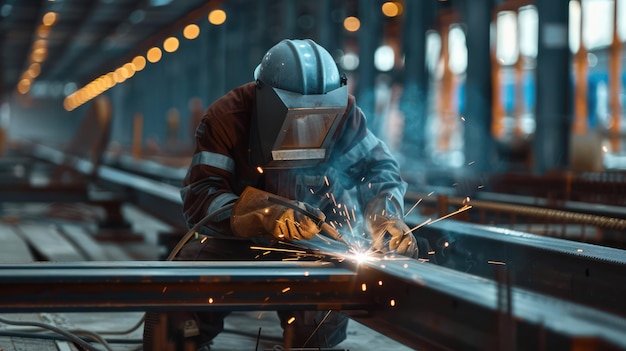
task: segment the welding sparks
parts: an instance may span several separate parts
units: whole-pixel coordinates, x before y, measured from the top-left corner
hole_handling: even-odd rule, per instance
[[[502,265],[506,265],[506,263],[505,262],[497,261],[487,261],[488,264]]]
[[[250,246],[250,250],[261,250],[263,251],[262,255],[264,256],[269,254],[272,252],[276,252],[289,253],[294,254],[294,257],[288,257],[282,258],[282,261],[293,261],[298,260],[304,257],[314,257],[321,258],[322,256],[321,254],[308,252],[303,250],[282,248],[267,247],[261,246]],[[292,246],[299,247],[288,242],[280,242],[283,244],[294,245]],[[257,255],[256,258],[262,257],[261,255]]]
[[[250,246],[250,249],[257,250],[261,250],[287,252],[292,253],[305,254],[308,252],[301,250],[288,249],[276,248],[268,247],[254,246]]]
[[[207,301],[209,304],[213,304],[214,300],[211,296],[210,299],[209,297]]]
[[[293,317],[291,317],[288,319],[287,324],[292,324],[295,320],[296,318],[292,316]]]
[[[282,293],[285,293],[291,290],[291,288],[289,287],[285,287],[287,288],[282,289]]]
[[[465,205],[458,210],[439,218],[435,220],[430,223],[431,224],[436,222],[447,218],[457,214],[468,210],[472,208],[472,206],[470,205]]]
[[[390,301],[390,305],[391,307],[395,307],[396,303],[395,299],[391,299]]]
[[[428,218],[428,219],[414,227],[409,230],[408,232],[404,233],[405,235],[410,233],[415,230],[421,228],[421,227],[426,225],[432,222],[431,218]]]
[[[337,207],[337,203],[335,199],[334,194],[331,193],[330,195],[332,200],[335,207]]]
[[[405,213],[404,217],[408,216],[408,214],[409,214],[421,203],[423,199],[421,198]]]
[[[364,293],[367,289],[367,287],[366,283],[362,283],[361,288],[361,289]]]

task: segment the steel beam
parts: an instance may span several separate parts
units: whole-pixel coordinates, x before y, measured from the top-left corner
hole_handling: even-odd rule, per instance
[[[505,266],[513,285],[597,308],[626,317],[626,284],[623,277],[626,273],[626,256],[622,250],[555,238],[550,238],[507,229],[464,223],[448,219],[421,227],[415,234],[428,238],[435,250],[438,264],[494,280],[497,269]],[[180,220],[182,211],[178,188],[106,166],[100,166],[98,175],[101,180],[131,190],[140,205],[170,222]],[[90,169],[89,161],[77,160],[75,165],[77,169],[87,173]],[[406,218],[411,227],[425,220],[413,215]],[[37,148],[38,152],[44,154],[52,152],[44,148]],[[56,159],[50,155],[49,159]]]
[[[509,229],[465,223],[453,220],[446,220],[419,228],[418,234],[431,242],[436,253],[437,264],[489,279],[495,280],[498,272],[504,268],[511,277],[511,282],[515,286],[582,304],[626,317],[626,282],[623,278],[626,274],[626,255],[624,250],[531,234]]]
[[[366,316],[353,318],[402,343],[420,350],[571,350],[581,346],[590,349],[626,349],[626,339],[623,335],[626,325],[626,320],[607,313],[482,278],[414,260],[399,261],[383,261],[361,265],[357,272],[359,278],[383,281],[382,285],[372,287],[378,305]]]
[[[372,294],[355,294],[356,275],[353,271],[322,262],[142,262],[100,262],[9,264],[3,265],[0,271],[0,312],[74,311],[165,310],[175,307],[197,310],[209,309],[254,310],[296,308],[305,310],[348,309],[364,308],[372,304]]]
[[[348,259],[341,263],[301,262],[125,262],[52,264],[4,265],[0,273],[0,312],[83,311],[130,311],[163,310],[175,308],[198,310],[273,310],[281,309],[343,310],[354,319],[404,344],[423,350],[470,349],[483,350],[497,349],[498,345],[507,344],[522,349],[569,350],[584,343],[607,349],[626,349],[626,340],[623,336],[626,320],[604,312],[527,291],[427,263],[406,259],[386,259],[378,257],[358,264]]]

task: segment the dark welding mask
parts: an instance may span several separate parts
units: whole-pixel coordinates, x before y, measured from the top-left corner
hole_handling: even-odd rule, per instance
[[[312,166],[326,160],[330,153],[337,129],[347,107],[348,95],[345,77],[340,77],[336,64],[328,52],[311,40],[283,40],[268,51],[255,71],[256,87],[256,104],[251,127],[251,163],[266,168],[287,168]]]

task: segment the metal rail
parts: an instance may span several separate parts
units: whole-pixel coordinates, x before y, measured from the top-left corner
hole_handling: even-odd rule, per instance
[[[406,345],[423,350],[495,350],[501,347],[523,349],[569,350],[582,345],[592,345],[600,349],[626,349],[626,338],[622,335],[626,327],[626,320],[597,310],[504,285],[485,279],[419,261],[405,260],[374,260],[360,264],[347,260],[343,264],[316,262],[120,262],[95,263],[4,265],[0,273],[0,312],[55,311],[134,311],[183,309],[204,310],[274,310],[278,309],[343,310],[354,319]]]
[[[308,309],[357,309],[369,306],[373,302],[371,294],[353,294],[357,276],[353,271],[322,262],[170,262],[100,262],[4,264],[0,270],[0,312],[13,312],[127,310],[165,310],[177,307],[196,310],[222,308],[233,310],[256,310],[289,308]]]
[[[626,317],[626,282],[623,278],[626,274],[626,251],[612,248],[566,240],[541,236],[502,228],[472,224],[451,220],[446,220],[422,227],[416,233],[432,242],[437,264],[489,279],[495,280],[498,271],[505,269],[511,277],[511,283],[515,286],[593,307]],[[418,220],[411,217],[412,222]]]
[[[415,233],[428,239],[433,247],[440,265],[494,280],[498,269],[504,266],[511,277],[512,285],[601,309],[608,312],[626,316],[626,282],[623,278],[626,274],[626,251],[532,234],[489,226],[475,225],[448,219],[419,228]],[[181,203],[178,188],[113,168],[101,165],[98,174],[100,180],[128,189],[137,204],[171,223],[178,221],[182,226]],[[76,168],[85,172],[91,171],[88,161],[76,160]],[[412,227],[424,220],[413,213],[406,220]],[[471,204],[480,206],[484,201],[472,201]],[[47,152],[45,147],[38,152]],[[539,213],[536,207],[532,213]]]

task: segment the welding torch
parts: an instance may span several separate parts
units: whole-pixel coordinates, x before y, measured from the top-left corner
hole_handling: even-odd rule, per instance
[[[309,211],[298,206],[297,203],[286,201],[276,196],[268,195],[268,201],[280,205],[293,209],[295,211],[297,211],[313,220],[317,227],[328,236],[333,239],[343,243],[349,246],[348,242],[344,239],[342,235],[333,227],[315,214]]]

